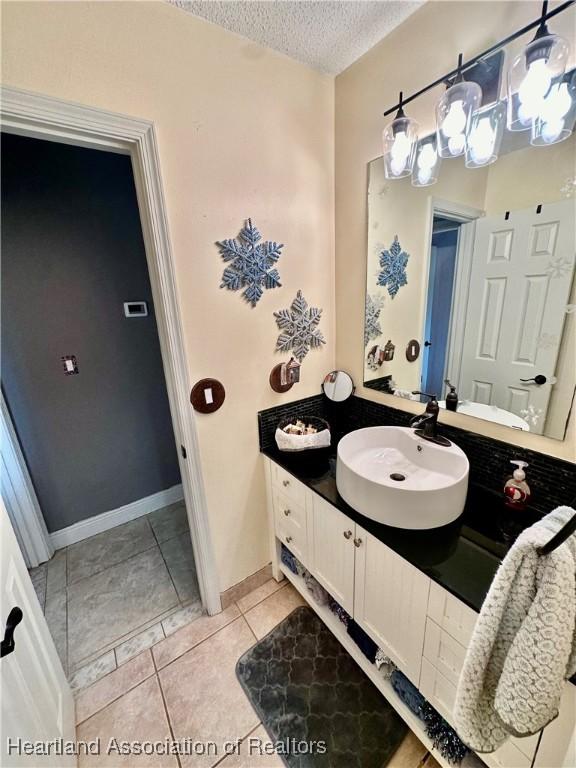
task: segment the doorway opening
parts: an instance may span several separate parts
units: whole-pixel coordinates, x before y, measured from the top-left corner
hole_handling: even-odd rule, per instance
[[[433,219],[425,323],[425,337],[422,370],[422,391],[436,395],[441,400],[447,376],[446,370],[449,347],[451,315],[458,257],[459,232],[462,222],[436,215]]]
[[[41,604],[65,670],[75,683],[83,685],[161,639],[177,624],[201,615],[202,605],[183,491],[177,429],[172,419],[132,165],[130,155],[5,133],[2,144],[2,357],[3,429],[12,436],[14,456],[28,493],[41,515],[39,539],[45,538],[43,556],[28,547],[24,528],[15,518],[15,504],[7,504]]]

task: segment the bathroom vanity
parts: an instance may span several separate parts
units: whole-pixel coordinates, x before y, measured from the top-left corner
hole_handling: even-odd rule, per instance
[[[421,722],[398,697],[388,682],[350,639],[342,622],[325,606],[317,605],[303,581],[280,561],[281,547],[283,543],[411,681],[439,713],[450,723],[458,678],[478,612],[506,547],[506,527],[499,521],[499,537],[482,527],[483,518],[500,519],[494,514],[500,502],[496,495],[481,489],[470,493],[462,518],[441,528],[416,531],[390,527],[368,519],[348,506],[336,491],[335,458],[325,463],[308,465],[271,447],[264,450],[273,574],[276,579],[287,578],[318,614],[422,742],[432,748]],[[480,756],[489,768],[569,768],[574,754],[573,734],[576,705],[576,687],[567,684],[560,716],[539,735],[522,739],[511,739],[494,753]],[[470,753],[462,765],[479,765],[477,756]],[[436,760],[447,768],[449,764],[436,752]]]

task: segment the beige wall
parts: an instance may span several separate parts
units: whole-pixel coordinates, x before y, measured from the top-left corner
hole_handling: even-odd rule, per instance
[[[208,375],[222,380],[227,392],[226,404],[217,414],[197,418],[210,518],[222,591],[268,563],[263,465],[258,455],[257,410],[319,392],[322,378],[334,365],[333,121],[334,117],[333,81],[293,61],[207,23],[165,3],[121,2],[11,2],[3,5],[3,84],[155,121],[191,382]],[[283,288],[267,292],[254,310],[238,294],[219,289],[223,263],[213,242],[236,235],[247,216],[251,216],[265,237],[286,244],[279,265]],[[300,287],[309,302],[324,309],[321,326],[328,343],[319,351],[311,351],[302,366],[301,382],[287,395],[274,395],[267,382],[270,369],[284,358],[273,353],[277,332],[272,312],[288,305]]]
[[[422,409],[420,405],[375,392],[362,386],[363,364],[363,327],[366,278],[364,266],[367,243],[367,212],[366,197],[368,162],[382,154],[381,133],[387,121],[382,115],[383,110],[395,102],[400,88],[406,93],[416,90],[455,65],[458,52],[463,52],[465,58],[479,52],[530,21],[537,15],[539,6],[532,2],[441,2],[430,0],[384,40],[336,78],[336,248],[337,366],[349,371],[356,381],[359,395],[414,412]],[[500,426],[458,414],[446,413],[441,418],[448,423],[574,461],[576,457],[576,414],[573,413],[566,440],[562,442],[526,433],[518,433]],[[420,122],[423,134],[433,127],[434,106],[440,92],[435,90],[409,105],[406,112]],[[573,52],[576,10],[572,8],[550,24],[551,28],[571,38]],[[513,45],[513,52],[526,41],[521,41]]]

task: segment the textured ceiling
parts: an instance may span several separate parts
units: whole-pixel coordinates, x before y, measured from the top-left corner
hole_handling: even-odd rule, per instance
[[[174,5],[258,43],[271,48],[327,74],[337,75],[382,39],[421,5],[424,0],[296,0],[261,1],[257,0],[168,0]]]

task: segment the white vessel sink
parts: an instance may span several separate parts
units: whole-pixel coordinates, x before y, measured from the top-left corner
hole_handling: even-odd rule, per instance
[[[336,481],[339,494],[353,509],[371,519],[390,526],[411,529],[428,529],[443,526],[458,518],[464,509],[468,485],[469,463],[463,451],[453,443],[448,447],[439,446],[416,435],[412,428],[382,426],[360,429],[347,435],[338,443]]]

